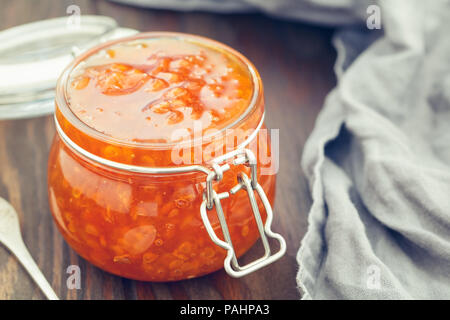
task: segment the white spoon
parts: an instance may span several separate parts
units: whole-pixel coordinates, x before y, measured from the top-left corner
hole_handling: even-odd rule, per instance
[[[26,247],[23,241],[21,234],[18,216],[15,210],[7,201],[0,197],[0,242],[4,244],[18,259],[48,299],[53,300],[59,300],[59,299],[36,264]]]

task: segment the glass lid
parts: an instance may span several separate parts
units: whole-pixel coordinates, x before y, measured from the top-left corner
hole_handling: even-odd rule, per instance
[[[40,21],[11,28],[0,32],[0,119],[27,118],[53,113],[54,107],[54,92],[57,80],[60,74],[64,69],[77,55],[102,42],[136,34],[136,29],[118,28],[116,21],[110,17],[81,15],[77,21],[71,16]]]

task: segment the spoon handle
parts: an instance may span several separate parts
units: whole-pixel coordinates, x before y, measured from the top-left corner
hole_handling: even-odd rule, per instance
[[[16,241],[14,245],[18,250],[11,250],[36,283],[44,294],[49,300],[60,300],[42,273],[37,265],[24,244],[22,238],[20,241]]]

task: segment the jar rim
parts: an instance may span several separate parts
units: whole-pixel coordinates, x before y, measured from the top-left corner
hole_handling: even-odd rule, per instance
[[[108,41],[92,48],[78,56],[65,68],[57,82],[55,100],[56,106],[69,123],[85,134],[95,139],[107,143],[125,147],[156,150],[159,149],[169,149],[175,146],[179,146],[180,142],[137,142],[120,139],[101,132],[88,125],[78,118],[69,106],[68,96],[67,92],[70,76],[75,68],[82,62],[90,56],[106,48],[119,43],[142,39],[163,38],[169,38],[183,40],[187,40],[219,50],[231,55],[242,63],[247,69],[252,81],[253,90],[251,98],[246,109],[241,113],[237,119],[220,129],[209,135],[192,138],[186,140],[180,143],[194,145],[204,140],[211,141],[216,137],[222,136],[225,131],[238,126],[248,118],[257,108],[262,97],[262,82],[259,74],[254,66],[244,55],[232,48],[220,42],[204,37],[187,33],[169,32],[144,32],[124,38]]]

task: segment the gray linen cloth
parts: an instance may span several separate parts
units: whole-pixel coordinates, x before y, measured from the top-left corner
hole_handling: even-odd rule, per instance
[[[304,299],[400,299],[423,298],[450,299],[450,43],[446,23],[450,21],[450,7],[447,1],[393,0],[375,2],[381,9],[382,32],[365,28],[366,8],[374,1],[338,0],[227,1],[199,0],[186,2],[171,0],[169,8],[199,9],[225,11],[260,10],[274,15],[342,26],[348,22],[361,21],[361,26],[341,27],[332,40],[338,53],[335,69],[339,84],[329,95],[303,151],[302,167],[309,181],[313,202],[309,215],[309,228],[298,253],[299,271],[296,279]],[[167,2],[138,0],[124,1],[159,7]]]
[[[303,298],[326,299],[365,299],[450,298],[450,42],[446,23],[450,20],[450,7],[442,1],[386,1],[380,3],[384,34],[373,41],[372,31],[344,30],[335,35],[334,43],[339,55],[335,67],[339,85],[329,95],[304,149],[302,166],[309,180],[313,201],[309,216],[309,227],[297,257],[300,267],[297,280],[304,293]]]

